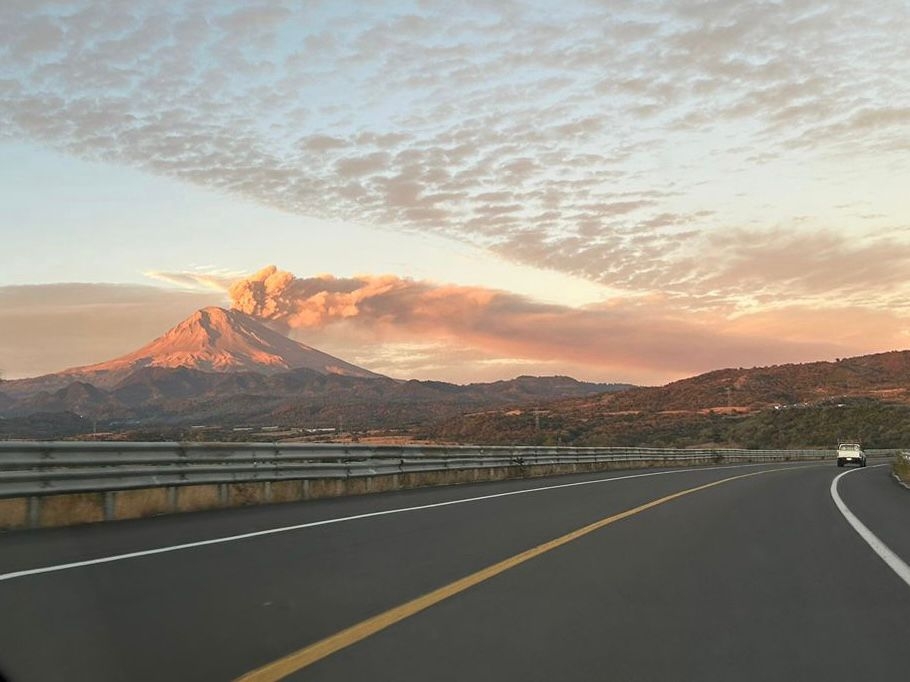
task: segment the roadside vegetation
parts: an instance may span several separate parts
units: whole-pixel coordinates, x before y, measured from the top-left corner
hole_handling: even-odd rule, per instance
[[[896,477],[905,484],[910,485],[910,452],[906,451],[897,455],[892,465],[892,470]]]
[[[841,440],[858,440],[868,449],[910,447],[910,405],[890,404],[863,398],[843,403],[785,409],[769,408],[752,412],[727,414],[712,412],[641,412],[622,414],[599,413],[596,409],[565,409],[557,411],[493,411],[447,419],[426,430],[418,429],[424,438],[456,442],[495,445],[647,446],[654,447],[724,447],[758,449],[834,448]]]

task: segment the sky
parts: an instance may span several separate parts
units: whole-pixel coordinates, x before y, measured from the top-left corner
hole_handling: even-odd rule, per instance
[[[910,5],[905,0],[736,2],[715,0],[516,2],[320,2],[4,0],[0,5],[0,370],[5,378],[31,376],[109,359],[139,347],[203,305],[232,306],[256,315],[300,341],[389,376],[468,382],[532,374],[566,374],[589,380],[658,384],[717,368],[827,359],[910,347]]]

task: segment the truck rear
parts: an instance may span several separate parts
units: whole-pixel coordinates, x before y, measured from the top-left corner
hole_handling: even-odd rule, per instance
[[[866,467],[866,456],[860,443],[839,443],[837,453],[837,467],[843,467],[847,464],[855,464],[862,467]]]

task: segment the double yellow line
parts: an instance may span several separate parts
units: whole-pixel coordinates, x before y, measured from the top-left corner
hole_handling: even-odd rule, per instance
[[[602,519],[494,564],[424,595],[374,616],[239,677],[235,682],[269,682],[279,680],[428,608],[512,568],[618,521],[687,495],[736,480],[781,470],[773,469],[749,473],[727,478],[674,493],[622,512]]]

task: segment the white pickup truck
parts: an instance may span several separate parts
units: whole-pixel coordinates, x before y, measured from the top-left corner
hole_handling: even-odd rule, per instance
[[[848,463],[854,463],[861,467],[866,467],[866,456],[860,444],[856,443],[839,443],[837,453],[837,467],[843,467]]]

